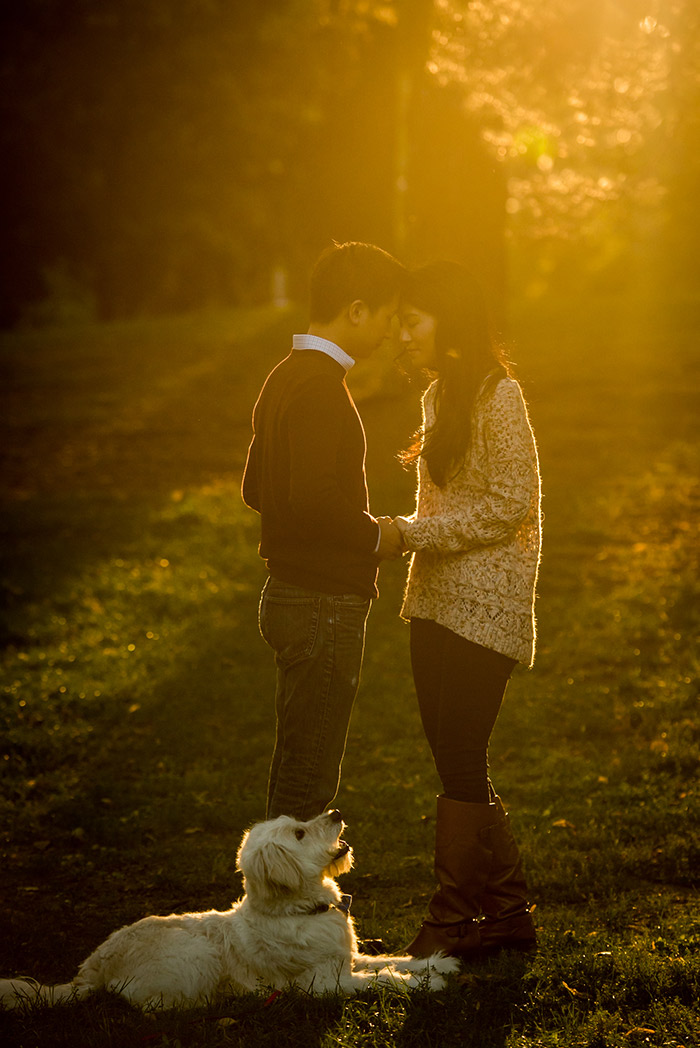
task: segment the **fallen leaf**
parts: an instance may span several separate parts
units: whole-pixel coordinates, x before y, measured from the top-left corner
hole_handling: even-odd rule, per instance
[[[581,992],[574,988],[569,986],[565,981],[562,981],[562,985],[572,996],[583,999],[587,999],[588,995]]]

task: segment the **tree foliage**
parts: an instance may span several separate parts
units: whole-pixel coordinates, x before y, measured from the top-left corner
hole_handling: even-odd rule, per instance
[[[677,236],[678,207],[690,180],[697,179],[700,165],[687,146],[698,123],[698,85],[700,81],[698,10],[692,0],[553,0],[543,5],[524,0],[439,0],[440,22],[434,34],[430,68],[440,83],[460,85],[465,106],[479,123],[484,141],[507,170],[509,192],[507,204],[512,230],[519,236],[580,239],[587,233],[597,241],[602,257],[624,253],[646,238]]]
[[[493,289],[503,288],[505,222],[517,237],[576,237],[586,228],[607,249],[649,233],[642,215],[662,215],[668,245],[690,257],[681,218],[696,179],[698,16],[691,0],[547,0],[326,0],[237,0],[27,0],[2,7],[0,34],[2,185],[6,247],[0,315],[12,323],[32,300],[72,293],[108,316],[183,309],[219,301],[256,301],[268,298],[271,272],[281,264],[290,272],[291,293],[302,293],[310,260],[331,239],[371,239],[413,261],[438,253],[460,258],[479,270]]]

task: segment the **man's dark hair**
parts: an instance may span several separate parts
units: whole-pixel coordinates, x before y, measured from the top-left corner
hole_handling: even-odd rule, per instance
[[[310,322],[328,323],[336,318],[343,309],[355,300],[363,300],[373,312],[399,294],[405,269],[392,255],[377,246],[358,242],[334,243],[321,254],[312,271],[310,283]]]

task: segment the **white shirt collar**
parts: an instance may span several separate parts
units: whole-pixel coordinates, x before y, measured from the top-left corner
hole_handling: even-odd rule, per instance
[[[307,333],[303,334],[295,334],[293,337],[293,348],[296,350],[314,350],[322,352],[334,359],[348,372],[353,366],[355,361],[337,345],[329,340],[313,335]]]

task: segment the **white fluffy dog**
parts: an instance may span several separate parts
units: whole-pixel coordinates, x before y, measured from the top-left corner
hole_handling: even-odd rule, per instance
[[[285,816],[254,825],[244,836],[238,854],[238,868],[244,875],[245,895],[226,912],[212,911],[147,917],[115,932],[86,959],[71,983],[49,987],[24,979],[0,980],[0,1000],[7,1008],[37,999],[51,1003],[82,997],[100,988],[119,993],[133,1004],[145,1008],[202,1004],[222,992],[242,992],[263,988],[282,989],[293,984],[309,992],[339,991],[350,994],[372,985],[421,985],[434,991],[443,987],[445,974],[458,970],[458,961],[439,955],[423,960],[402,956],[366,956],[359,953],[355,930],[334,876],[347,872],[353,864],[352,850],[340,837],[345,825],[339,811],[329,811],[305,823]]]

